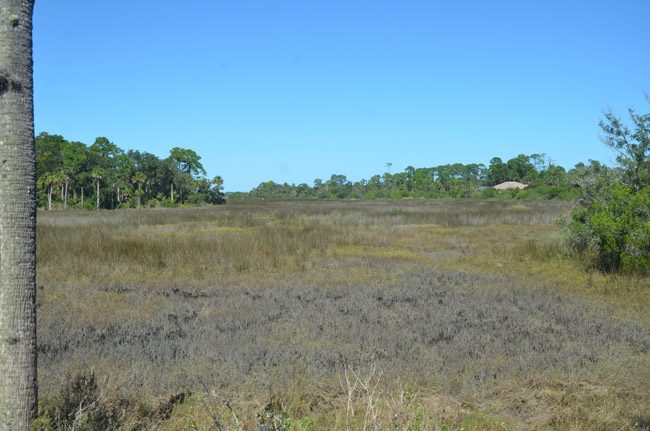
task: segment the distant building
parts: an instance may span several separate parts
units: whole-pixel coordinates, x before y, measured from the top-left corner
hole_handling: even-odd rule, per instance
[[[493,188],[498,190],[519,189],[524,189],[528,187],[528,186],[529,185],[518,182],[511,181],[507,181],[497,185],[493,186]]]

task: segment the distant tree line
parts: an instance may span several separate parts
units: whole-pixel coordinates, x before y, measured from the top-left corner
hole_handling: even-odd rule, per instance
[[[610,169],[597,161],[590,160],[588,164],[580,163],[568,171],[561,166],[554,164],[543,154],[525,155],[521,154],[505,162],[499,157],[492,158],[487,166],[475,163],[467,164],[456,163],[424,168],[407,167],[403,172],[374,175],[369,180],[349,181],[345,175],[333,174],[329,180],[315,179],[312,185],[304,184],[279,184],[272,181],[263,182],[247,193],[232,193],[228,196],[234,199],[389,199],[412,198],[466,198],[471,197],[486,198],[507,197],[530,198],[550,198],[573,199],[580,195],[580,184],[593,175],[602,175]],[[529,185],[525,190],[496,190],[491,187],[506,181],[520,182]]]
[[[62,136],[43,132],[36,137],[36,169],[39,206],[48,209],[55,207],[109,209],[148,206],[173,206],[184,204],[224,204],[223,181],[219,176],[209,179],[205,177],[206,172],[200,162],[201,157],[193,150],[176,147],[171,149],[168,157],[162,160],[153,154],[136,150],[125,151],[105,137],[98,137],[92,145],[88,146],[81,142],[69,141]]]

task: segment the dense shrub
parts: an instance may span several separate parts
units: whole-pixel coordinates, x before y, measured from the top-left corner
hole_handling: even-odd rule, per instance
[[[630,186],[619,183],[614,183],[605,187],[574,210],[570,227],[574,247],[584,252],[590,253],[595,257],[595,262],[600,269],[607,271],[627,271],[641,273],[646,272],[650,266],[650,187],[646,187],[635,193]]]
[[[572,243],[576,249],[591,255],[596,266],[608,272],[624,272],[647,273],[650,269],[650,114],[638,115],[630,108],[629,113],[634,127],[633,131],[617,117],[608,112],[599,126],[605,134],[603,138],[604,143],[617,152],[617,160],[620,167],[610,173],[594,176],[583,185],[584,194],[577,207],[573,212],[569,228]]]

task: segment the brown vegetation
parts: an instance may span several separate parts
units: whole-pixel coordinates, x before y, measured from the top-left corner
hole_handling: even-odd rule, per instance
[[[92,370],[93,399],[115,428],[200,429],[415,429],[620,429],[645,422],[650,414],[650,333],[648,279],[591,274],[564,248],[555,220],[569,212],[568,204],[560,202],[404,201],[396,202],[339,202],[243,203],[221,207],[102,212],[53,212],[39,215],[39,370],[45,409],[39,426],[52,428],[66,405],[71,424],[81,415],[69,407],[72,376]]]

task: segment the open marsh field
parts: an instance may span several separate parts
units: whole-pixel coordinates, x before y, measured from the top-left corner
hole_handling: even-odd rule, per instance
[[[38,213],[38,311],[40,392],[50,419],[64,411],[62,399],[70,400],[70,382],[77,374],[94,372],[99,387],[85,404],[102,407],[110,427],[129,429],[257,429],[269,430],[392,429],[425,430],[454,429],[642,429],[650,427],[650,280],[591,272],[564,247],[557,221],[571,210],[568,203],[552,201],[404,201],[380,202],[247,202],[200,208]]]

